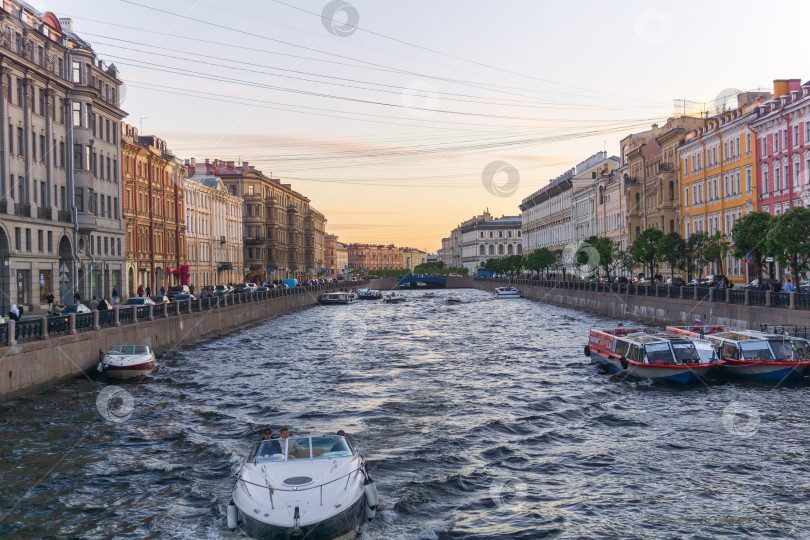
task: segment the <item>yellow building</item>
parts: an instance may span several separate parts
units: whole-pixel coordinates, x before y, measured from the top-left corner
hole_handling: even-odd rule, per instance
[[[683,203],[681,207],[682,233],[685,239],[695,232],[704,232],[710,236],[719,231],[732,243],[731,229],[742,216],[757,210],[757,184],[756,135],[748,126],[758,105],[771,95],[759,93],[747,93],[738,95],[739,107],[707,119],[706,126],[689,132],[679,150]],[[702,275],[723,273],[736,283],[744,283],[748,279],[746,266],[742,260],[728,254],[721,270],[714,262],[704,269]]]

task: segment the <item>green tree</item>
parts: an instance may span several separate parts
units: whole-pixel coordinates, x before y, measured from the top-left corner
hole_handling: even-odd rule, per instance
[[[686,247],[686,243],[679,233],[673,231],[664,236],[660,244],[659,259],[665,262],[670,266],[671,274],[671,278],[674,278],[675,272],[683,270],[685,259],[684,254]]]
[[[774,218],[768,212],[752,212],[737,220],[732,228],[732,235],[734,242],[733,255],[739,259],[743,259],[750,254],[756,271],[756,277],[761,281],[765,258],[772,255],[767,245],[767,239],[774,225]]]
[[[508,270],[511,274],[516,274],[521,272],[525,265],[525,261],[523,256],[515,254],[507,257],[503,259]]]
[[[776,260],[790,269],[795,285],[798,286],[800,282],[800,274],[810,269],[810,210],[803,207],[794,207],[780,216],[775,217],[773,227],[767,239],[767,248],[773,253]]]
[[[701,278],[706,261],[704,251],[708,238],[705,232],[695,232],[690,235],[686,242],[686,246],[684,255],[688,277],[691,279],[695,278],[694,274],[697,270],[697,278]]]
[[[562,272],[564,280],[566,276],[566,264],[564,250],[562,249],[557,249],[552,251],[554,258],[553,268],[558,272]]]
[[[703,253],[707,261],[716,263],[719,270],[718,274],[724,274],[723,262],[730,249],[730,243],[726,240],[724,235],[720,231],[716,231],[712,236],[708,237]]]
[[[581,265],[590,265],[602,269],[609,279],[611,278],[611,273],[621,265],[621,244],[607,237],[593,236],[589,236],[581,245],[577,254],[577,262]]]
[[[649,269],[651,277],[655,275],[655,270],[658,264],[658,255],[660,251],[660,246],[665,234],[661,230],[654,228],[648,228],[641,232],[633,242],[630,249],[633,260],[639,264]]]
[[[556,258],[553,252],[547,248],[543,247],[538,249],[533,250],[530,254],[526,256],[526,267],[532,270],[538,274],[538,277],[542,277],[542,273],[547,269],[554,265]]]
[[[629,250],[620,250],[618,257],[618,267],[625,271],[632,277],[634,269],[636,265]]]

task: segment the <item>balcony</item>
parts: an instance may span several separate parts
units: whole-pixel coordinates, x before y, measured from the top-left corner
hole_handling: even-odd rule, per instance
[[[670,172],[670,171],[674,170],[674,166],[672,163],[662,162],[658,163],[658,167],[657,168],[658,172]]]
[[[50,207],[38,207],[37,210],[37,216],[39,219],[48,220],[52,220],[52,212]]]
[[[220,262],[217,267],[218,271],[228,271],[233,270],[233,263],[231,262]]]
[[[25,217],[31,217],[31,208],[30,204],[24,203],[15,203],[14,208],[16,216]]]
[[[245,237],[244,241],[246,245],[247,244],[261,244],[265,241],[264,237],[258,236],[254,237]]]
[[[71,223],[72,221],[72,217],[71,212],[65,211],[60,211],[62,210],[58,211],[58,221],[60,222],[67,223]]]

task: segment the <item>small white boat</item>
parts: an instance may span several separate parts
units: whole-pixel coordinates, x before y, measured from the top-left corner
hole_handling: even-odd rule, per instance
[[[495,287],[496,298],[520,298],[521,294],[519,290],[515,287]]]
[[[154,354],[148,346],[138,345],[118,345],[112,347],[103,357],[98,366],[98,370],[103,373],[112,378],[125,379],[153,373],[157,366]]]
[[[377,290],[373,290],[364,288],[358,290],[358,300],[378,300],[383,297],[381,291]]]
[[[434,298],[436,297],[435,293],[431,292],[428,292],[423,295],[424,298]]]
[[[227,511],[228,528],[242,527],[249,537],[267,539],[312,538],[341,539],[354,538],[362,521],[375,517],[378,502],[376,488],[366,469],[364,460],[344,437],[336,435],[309,437],[266,440],[256,443],[240,470]]]
[[[450,296],[445,299],[445,303],[448,304],[456,304],[463,303],[463,302],[460,298],[452,296]]]
[[[387,295],[383,297],[384,303],[398,303],[405,302],[406,300],[405,296],[395,292]]]
[[[318,302],[322,305],[341,305],[350,304],[354,302],[356,298],[353,292],[333,292],[331,293],[325,293],[318,298]]]

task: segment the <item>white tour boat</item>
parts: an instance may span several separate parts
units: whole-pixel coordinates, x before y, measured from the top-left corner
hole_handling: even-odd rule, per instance
[[[318,302],[322,305],[341,305],[350,304],[354,302],[356,298],[354,294],[350,292],[332,292],[330,293],[325,293],[318,298]]]
[[[98,370],[113,378],[124,379],[144,375],[148,375],[155,371],[157,366],[155,357],[149,346],[137,345],[118,345],[112,347],[103,357],[98,366]]]
[[[406,300],[405,296],[395,292],[393,292],[384,296],[383,299],[385,303],[398,303],[405,302]]]
[[[235,529],[241,526],[250,537],[268,539],[311,538],[348,539],[355,536],[361,523],[366,519],[370,520],[376,515],[377,499],[376,488],[366,469],[364,460],[344,437],[336,435],[265,440],[256,443],[239,472],[227,513],[228,528]]]
[[[515,287],[495,287],[496,298],[520,298],[521,294],[519,290]]]

